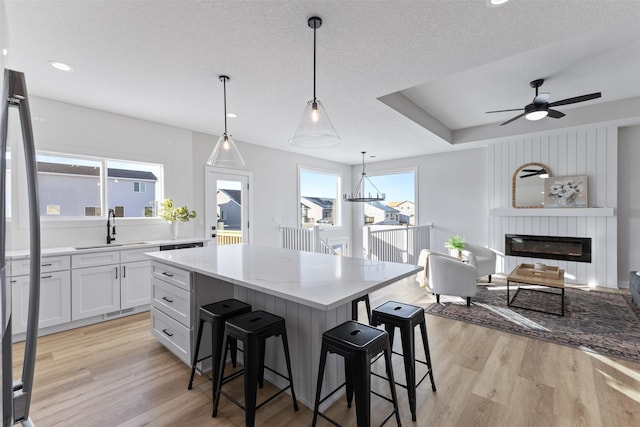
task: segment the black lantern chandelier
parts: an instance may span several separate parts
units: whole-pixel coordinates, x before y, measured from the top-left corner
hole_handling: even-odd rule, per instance
[[[365,164],[364,157],[367,152],[362,152],[362,170],[361,177],[356,188],[352,194],[343,194],[343,200],[349,202],[364,202],[385,201],[385,194],[380,191],[375,185],[367,176],[365,170]],[[375,189],[375,196],[370,192],[365,194],[365,181],[369,183],[369,185]]]

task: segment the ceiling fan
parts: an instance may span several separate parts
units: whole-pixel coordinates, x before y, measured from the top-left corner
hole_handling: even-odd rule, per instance
[[[541,168],[537,169],[523,169],[520,171],[524,174],[519,175],[519,178],[524,178],[534,176],[541,176],[547,174],[547,172],[544,168]]]
[[[544,84],[544,79],[538,79],[530,82],[530,86],[535,89],[535,96],[532,102],[523,108],[489,111],[486,113],[493,113],[517,111],[525,111],[499,125],[502,126],[522,117],[523,116],[529,120],[539,120],[547,116],[553,118],[558,119],[565,116],[565,114],[557,110],[549,108],[559,106],[582,102],[602,97],[600,92],[583,95],[549,103],[550,93],[538,93],[538,89]]]

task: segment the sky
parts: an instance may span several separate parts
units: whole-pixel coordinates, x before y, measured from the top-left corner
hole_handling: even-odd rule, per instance
[[[411,171],[409,172],[381,175],[367,175],[371,182],[382,192],[386,194],[386,200],[382,203],[387,203],[393,201],[410,201],[415,202],[415,173]],[[336,188],[339,176],[328,173],[324,174],[316,171],[301,170],[300,175],[301,196],[317,197],[334,198],[336,194]],[[365,193],[374,193],[375,189],[371,187],[369,182],[365,180]],[[349,193],[355,190],[356,182],[353,189],[342,188],[342,193]]]

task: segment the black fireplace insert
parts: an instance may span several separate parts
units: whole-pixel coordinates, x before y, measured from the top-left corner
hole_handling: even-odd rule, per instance
[[[591,238],[566,237],[556,236],[522,235],[508,234],[505,237],[505,255],[538,258],[591,263]]]

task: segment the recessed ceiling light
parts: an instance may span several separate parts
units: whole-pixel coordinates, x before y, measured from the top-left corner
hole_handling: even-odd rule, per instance
[[[63,62],[57,61],[48,61],[49,65],[58,70],[65,71],[72,71],[73,69],[71,66]]]
[[[227,117],[232,118],[236,118],[237,116],[237,114],[230,112],[226,114]]]
[[[508,2],[510,0],[489,0],[490,5],[493,6],[499,6],[504,4]]]

